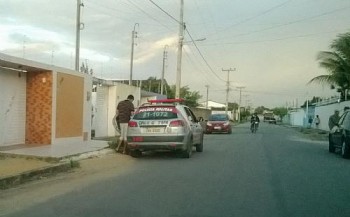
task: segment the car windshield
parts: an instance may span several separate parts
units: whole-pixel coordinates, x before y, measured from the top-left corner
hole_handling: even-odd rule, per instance
[[[134,120],[149,120],[168,119],[174,119],[178,117],[177,113],[177,109],[174,107],[142,107],[136,111],[134,116],[133,117]]]
[[[211,115],[208,120],[211,121],[228,121],[228,119],[226,115]]]

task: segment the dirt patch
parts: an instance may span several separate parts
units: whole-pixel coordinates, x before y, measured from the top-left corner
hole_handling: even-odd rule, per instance
[[[40,160],[23,158],[16,158],[10,157],[0,156],[1,163],[0,170],[0,177],[15,175],[23,172],[43,167],[46,167],[52,165],[51,163]]]
[[[299,127],[301,128],[293,128],[300,132],[303,136],[305,138],[317,141],[328,141],[328,132],[323,130],[308,128],[303,128]]]

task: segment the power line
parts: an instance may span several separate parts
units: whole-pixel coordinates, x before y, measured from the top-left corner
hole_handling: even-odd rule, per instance
[[[124,10],[117,9],[116,7],[110,6],[112,5],[106,6],[104,5],[99,2],[94,2],[90,0],[84,0],[98,7],[90,7],[89,5],[85,5],[85,7],[89,8],[92,10],[98,10],[105,13],[105,15],[107,10],[110,11],[109,15],[121,20],[128,21],[134,23],[135,21],[135,19],[125,18],[125,15],[135,14],[135,12],[128,12]],[[146,12],[143,10],[137,7],[136,5],[129,1],[130,4],[124,3],[122,4],[124,4],[129,7],[129,8],[134,7],[134,11],[138,10],[139,11],[140,11],[154,21],[156,21],[158,24],[153,24],[145,22],[138,22],[141,24],[153,25],[157,25],[159,24],[167,29],[172,31],[174,30],[170,28],[155,18],[154,18]],[[117,12],[119,13],[114,13]],[[141,19],[143,18],[138,18]]]
[[[236,35],[232,36],[229,38],[238,37],[249,35],[254,33],[258,33],[269,30],[281,27],[283,27],[294,24],[302,22],[316,18],[328,15],[334,13],[338,12],[339,11],[345,10],[349,8],[350,8],[350,5],[349,7],[341,8],[336,9],[331,11],[326,12],[316,15],[312,16],[297,20],[292,21],[282,24],[280,24],[269,27],[254,31],[249,32]],[[226,38],[221,38],[221,40],[224,39]]]
[[[207,66],[214,75],[220,80],[225,82],[224,80],[217,75],[209,64],[207,60],[205,58],[202,53],[199,49],[192,36],[189,32],[187,28],[185,28],[186,31],[190,37],[192,42],[195,46],[198,52]],[[166,14],[176,22],[180,24],[180,21],[179,21],[167,12],[154,2],[152,1],[154,0],[148,0],[163,12]]]
[[[191,57],[188,52],[187,53],[185,48],[184,50],[185,52],[184,52],[187,57],[187,59],[190,61],[191,65],[195,68],[195,71],[200,72],[205,70],[200,70],[195,63],[195,62]],[[209,83],[213,85],[214,84],[212,80],[206,76],[204,76],[205,79],[207,83]]]
[[[153,17],[141,8],[136,4],[131,1],[132,0],[127,0],[127,1],[143,13],[150,18],[155,21],[162,25],[164,27],[172,31],[172,29],[171,29],[167,26],[161,23],[160,21]]]
[[[312,33],[308,34],[291,36],[287,37],[271,39],[262,40],[250,41],[232,42],[214,43],[202,45],[205,46],[211,46],[224,45],[241,44],[245,44],[250,43],[248,44],[254,43],[271,42],[287,40],[297,38],[303,38],[315,36],[321,35],[323,34],[336,33],[340,31],[348,31],[346,30],[339,30],[335,31],[328,31],[324,32]]]
[[[224,82],[225,82],[224,80],[217,75],[209,64],[207,60],[205,58],[195,42],[195,41],[192,36],[188,30],[188,28],[186,28],[186,31],[191,39],[192,42],[195,46],[198,52],[207,66],[214,75],[220,80]]]
[[[227,31],[227,28],[232,28],[232,27],[240,25],[248,22],[257,18],[265,15],[273,11],[278,8],[282,7],[292,1],[293,0],[290,0],[286,1],[265,11],[261,12],[261,13],[251,17],[247,18],[246,19],[232,25],[225,28],[226,29],[219,32],[226,31]]]
[[[179,24],[180,24],[180,21],[179,21],[167,12],[163,9],[157,4],[151,0],[148,0],[163,12],[171,18],[176,22]]]

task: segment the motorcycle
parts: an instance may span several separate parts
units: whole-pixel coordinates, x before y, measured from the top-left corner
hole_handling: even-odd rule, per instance
[[[258,123],[259,122],[255,121],[252,123],[251,130],[252,133],[256,133],[258,127]]]

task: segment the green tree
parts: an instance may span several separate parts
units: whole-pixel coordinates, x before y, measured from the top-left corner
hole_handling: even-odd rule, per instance
[[[288,111],[287,108],[283,107],[277,107],[273,109],[273,113],[276,115],[277,115],[282,119],[286,114],[287,116]]]
[[[319,52],[317,59],[319,61],[319,65],[323,68],[326,69],[329,74],[325,75],[321,75],[314,78],[309,81],[309,83],[313,83],[330,84],[332,88],[336,88],[341,94],[341,99],[344,100],[346,91],[350,88],[350,32],[338,35],[337,39],[336,39],[331,43],[330,48],[333,51],[323,51]]]
[[[256,108],[255,111],[257,114],[262,114],[265,112],[263,111],[269,110],[267,111],[271,110],[263,106],[260,106]]]
[[[141,88],[143,90],[155,93],[160,93],[160,91],[161,79],[157,79],[156,77],[150,77],[146,80],[142,81]]]
[[[185,86],[180,88],[180,98],[182,98],[186,101],[183,103],[190,107],[196,107],[199,105],[198,100],[202,98],[198,91],[190,91],[189,86]],[[156,77],[149,77],[147,80],[142,82],[141,89],[147,91],[156,93],[160,93],[161,79],[157,79]],[[164,90],[163,94],[167,95],[167,99],[171,99],[175,98],[175,93],[176,87],[175,85],[169,86],[165,80],[164,85]]]
[[[188,86],[185,86],[180,88],[180,98],[182,98],[185,100],[184,104],[190,107],[196,107],[199,105],[198,100],[202,98],[198,91],[195,91],[191,92]],[[169,98],[175,98],[176,87],[177,86],[173,85],[171,86],[170,87],[167,96]]]
[[[300,107],[306,107],[307,101],[309,106],[310,105],[321,101],[323,100],[319,97],[314,96],[311,100],[306,100],[302,106]]]
[[[228,109],[229,111],[238,110],[239,105],[237,104],[239,103],[230,103],[229,101],[228,105]]]
[[[247,108],[245,108],[241,110],[241,120],[247,120],[250,115],[251,115],[249,107]]]

